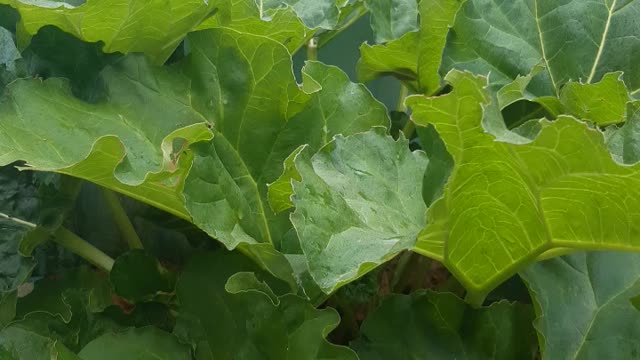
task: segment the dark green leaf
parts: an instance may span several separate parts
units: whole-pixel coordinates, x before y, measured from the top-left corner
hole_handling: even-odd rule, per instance
[[[185,270],[178,283],[178,296],[181,306],[181,315],[176,330],[180,337],[195,345],[197,359],[292,359],[356,359],[355,354],[349,349],[332,345],[325,340],[326,334],[338,324],[339,319],[336,312],[330,309],[318,310],[301,298],[291,294],[275,297],[281,291],[273,291],[273,281],[248,260],[235,254],[219,253],[195,257]]]
[[[174,275],[161,266],[157,259],[143,250],[131,250],[116,259],[112,270],[109,275],[112,284],[116,293],[123,298],[132,302],[136,302],[151,298],[158,293],[168,293],[173,290],[174,282]]]
[[[463,301],[452,294],[419,291],[409,296],[403,295],[394,295],[383,302],[363,323],[361,338],[352,344],[361,360],[386,359],[408,360],[413,359],[461,359],[465,360],[496,359],[534,359],[536,336],[532,326],[533,312],[530,306],[505,302],[500,302],[478,309],[471,308]]]
[[[640,356],[640,312],[631,304],[631,299],[640,292],[640,256],[633,254],[596,252],[575,254],[535,264],[520,273],[527,284],[536,304],[536,310],[538,317],[535,322],[536,328],[540,334],[539,339],[543,357],[550,359],[599,359],[603,358],[630,359]]]
[[[141,328],[133,328],[122,332],[105,334],[86,345],[78,355],[84,360],[102,360],[125,359],[135,357],[136,360],[191,360],[191,355],[189,347],[180,343],[176,337],[171,334],[153,327],[145,327]]]

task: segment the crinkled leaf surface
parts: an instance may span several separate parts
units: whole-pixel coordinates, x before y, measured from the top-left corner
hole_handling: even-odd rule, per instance
[[[338,314],[331,309],[317,310],[308,302],[291,294],[278,296],[281,292],[276,283],[245,258],[234,253],[220,253],[200,255],[193,258],[178,281],[177,291],[182,313],[175,331],[183,340],[194,344],[197,359],[292,359],[344,359],[355,360],[356,356],[350,349],[329,344],[325,337],[339,322]]]
[[[263,16],[261,17],[259,5],[256,0],[231,0],[227,6],[219,6],[215,16],[210,17],[197,27],[203,29],[219,27],[227,27],[241,32],[265,36],[275,40],[286,46],[289,51],[293,53],[304,44],[304,40],[314,32],[307,30],[292,8],[279,9],[275,11],[269,17]]]
[[[498,140],[483,129],[483,107],[489,103],[489,92],[485,89],[486,79],[463,72],[453,71],[446,78],[455,88],[451,93],[438,97],[412,96],[406,101],[413,110],[413,120],[420,125],[433,124],[454,160],[455,165],[442,198],[429,208],[426,230],[419,236],[418,251],[437,258],[442,257],[445,263],[465,285],[469,291],[481,293],[488,291],[537,255],[553,247],[572,247],[594,249],[637,249],[640,245],[638,241],[639,221],[634,210],[640,203],[638,166],[622,166],[614,161],[605,144],[603,134],[572,118],[564,116],[553,122],[539,121],[540,131],[533,141],[526,138],[518,144],[508,143],[514,136]]]
[[[488,307],[474,309],[453,294],[421,291],[408,295],[394,295],[386,299],[363,323],[361,337],[352,343],[361,360],[406,359],[505,359],[533,359],[535,347],[535,332],[531,323],[534,316],[531,306],[522,304],[512,304],[505,301],[495,303]]]
[[[24,32],[23,37],[33,36],[42,28],[49,25],[55,26],[86,42],[104,42],[104,52],[119,52],[123,53],[138,52],[146,53],[157,63],[163,63],[171,54],[186,34],[194,29],[205,19],[213,13],[218,3],[224,4],[224,1],[182,0],[119,0],[111,1],[89,0],[78,6],[56,1],[38,1],[0,0],[0,4],[7,4],[18,10],[22,19],[18,27]]]
[[[640,292],[640,257],[636,254],[594,252],[575,254],[537,263],[522,271],[520,275],[525,281],[536,304],[537,319],[534,324],[539,333],[539,339],[543,357],[550,359],[589,359],[610,358],[629,359],[638,357],[640,353],[640,314],[630,300]]]
[[[467,0],[422,0],[419,5],[420,17],[420,27],[418,31],[408,33],[403,36],[384,45],[372,46],[365,44],[361,47],[361,58],[358,64],[358,76],[361,81],[369,81],[381,75],[391,74],[408,83],[417,91],[428,94],[436,92],[442,86],[439,72],[443,52],[450,26],[452,26],[457,13],[461,6]],[[389,1],[380,1],[384,3]]]
[[[376,42],[381,43],[397,39],[406,33],[412,31],[418,30],[418,1],[414,0],[366,0],[365,3],[371,14],[371,26],[374,32]]]
[[[542,60],[546,70],[532,81],[530,91],[539,96],[557,94],[563,84],[571,80],[589,83],[600,80],[607,72],[624,71],[624,79],[631,92],[640,89],[640,72],[630,59],[637,57],[640,52],[640,39],[636,36],[640,31],[640,23],[635,20],[640,10],[640,2],[635,0],[606,0],[561,2],[553,0],[520,0],[497,3],[491,0],[468,1],[458,15],[447,44],[443,60],[443,71],[447,72],[450,68],[465,69],[478,74],[491,74],[491,83],[505,84],[519,75],[525,75]]]
[[[106,98],[95,104],[84,102],[71,94],[68,82],[55,78],[44,80],[17,80],[7,87],[4,97],[0,101],[0,165],[23,159],[31,169],[57,171],[98,183],[154,205],[184,218],[188,217],[177,192],[188,167],[181,164],[185,159],[180,148],[173,149],[173,140],[182,139],[189,143],[210,139],[211,135],[204,117],[192,107],[189,88],[191,81],[174,69],[152,67],[141,56],[130,56],[103,70],[102,78],[106,87]]]
[[[268,19],[275,13],[284,7],[290,7],[295,11],[298,16],[308,28],[315,28],[332,29],[337,25],[340,15],[340,9],[337,4],[337,0],[255,0],[260,10],[261,17]]]
[[[243,251],[248,252],[269,267],[276,266],[286,273],[288,264],[282,256],[274,252],[272,244],[278,247],[285,233],[291,229],[286,212],[276,217],[268,205],[267,184],[275,181],[282,172],[284,159],[300,145],[307,144],[313,149],[318,149],[338,133],[350,134],[368,130],[373,125],[387,126],[389,122],[385,107],[374,99],[364,86],[351,83],[341,70],[315,62],[308,63],[304,70],[304,90],[311,89],[309,94],[298,87],[293,76],[290,55],[282,45],[267,38],[225,30],[210,30],[189,35],[193,53],[186,70],[194,80],[194,103],[214,126],[214,141],[194,145],[195,159],[184,188],[186,206],[195,224],[231,249],[243,244]],[[248,247],[247,243],[261,245]]]
[[[131,358],[134,355],[137,360],[191,360],[191,354],[188,346],[180,343],[174,335],[165,332],[154,327],[145,327],[141,328],[132,328],[122,332],[105,334],[86,345],[78,355],[84,360],[100,360],[123,359]]]
[[[294,182],[294,193],[293,202],[296,209],[291,218],[300,239],[300,244],[308,262],[311,275],[321,288],[327,293],[363,274],[392,257],[399,252],[412,247],[415,243],[418,232],[424,227],[426,206],[422,198],[422,184],[419,180],[423,177],[428,161],[423,152],[411,152],[405,139],[394,141],[382,127],[368,132],[345,137],[339,136],[314,155],[306,148],[295,158],[295,165],[302,178],[302,182]]]

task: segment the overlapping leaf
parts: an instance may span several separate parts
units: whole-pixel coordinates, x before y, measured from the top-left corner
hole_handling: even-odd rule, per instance
[[[553,123],[544,120],[539,122],[539,133],[533,140],[520,137],[517,144],[510,143],[516,136],[497,138],[483,129],[483,122],[500,120],[483,118],[483,107],[489,104],[490,98],[485,78],[453,70],[446,78],[455,87],[452,93],[439,97],[412,96],[406,101],[413,110],[413,120],[420,125],[433,124],[456,163],[442,199],[433,204],[429,210],[426,229],[420,236],[416,250],[443,260],[472,293],[485,293],[526,263],[554,246],[596,249],[635,249],[640,246],[637,235],[640,230],[634,209],[639,205],[640,195],[636,191],[640,177],[638,166],[622,166],[614,161],[605,144],[602,133],[571,117],[560,117]]]
[[[458,11],[465,0],[422,0],[419,5],[420,19],[420,29],[416,32],[410,32],[398,39],[383,45],[370,46],[366,44],[361,47],[361,58],[358,65],[358,76],[361,81],[368,81],[385,74],[391,74],[408,83],[417,91],[428,94],[436,92],[442,86],[439,74],[443,50],[450,28],[453,24]]]
[[[177,191],[188,168],[181,163],[187,160],[179,147],[173,148],[179,139],[190,143],[212,138],[205,118],[192,107],[190,96],[190,80],[173,69],[152,67],[141,56],[130,56],[103,71],[102,76],[108,97],[95,104],[82,101],[71,94],[68,82],[54,78],[43,81],[24,79],[13,82],[0,102],[0,164],[4,165],[19,160],[24,160],[31,169],[57,171],[85,179],[127,194],[184,218],[188,217]]]
[[[534,359],[535,350],[535,333],[531,323],[533,319],[533,312],[530,306],[505,302],[500,302],[478,309],[472,309],[462,300],[451,294],[420,291],[409,295],[395,295],[385,300],[363,323],[361,337],[352,344],[362,360],[385,359],[505,359]]]
[[[111,291],[106,276],[87,268],[71,269],[59,274],[60,278],[44,279],[36,282],[34,290],[19,301],[17,319],[0,331],[0,354],[4,351],[12,356],[7,359],[39,358],[77,359],[75,353],[86,344],[105,331],[110,331],[118,327],[111,323],[97,321],[96,314],[111,304]]]
[[[302,180],[294,183],[294,195],[293,199],[296,209],[291,218],[300,239],[300,244],[308,262],[311,275],[321,288],[327,293],[363,274],[401,251],[412,247],[415,243],[417,234],[424,225],[426,206],[422,198],[422,178],[428,162],[423,152],[410,152],[406,139],[395,141],[381,128],[347,137],[338,137],[314,155],[309,149],[304,149],[295,159],[295,166]]]
[[[277,41],[286,46],[288,50],[292,53],[302,46],[305,39],[313,34],[313,31],[307,30],[292,8],[280,9],[270,12],[270,16],[264,16],[264,7],[262,11],[263,16],[261,17],[260,5],[254,0],[230,0],[226,6],[219,6],[215,15],[205,20],[197,29],[205,29],[219,27],[226,27],[231,28],[240,32],[264,36],[268,37]]]
[[[339,69],[313,62],[307,63],[303,72],[304,82],[302,90],[298,87],[292,73],[290,56],[283,46],[267,38],[225,30],[211,30],[190,35],[189,39],[193,54],[185,68],[194,80],[193,102],[214,126],[214,141],[194,145],[195,159],[184,188],[186,204],[195,224],[231,249],[238,246],[262,263],[279,263],[280,272],[286,272],[289,265],[283,257],[274,251],[291,227],[285,212],[276,217],[267,202],[267,184],[275,181],[282,172],[284,159],[300,145],[307,144],[313,149],[318,149],[338,133],[350,134],[368,130],[372,125],[388,126],[388,118],[384,106],[376,101],[362,85],[353,84]]]
[[[268,19],[279,10],[285,7],[291,7],[308,28],[313,28],[333,29],[337,24],[340,16],[340,9],[336,0],[262,0],[258,2],[260,17]]]
[[[640,326],[640,314],[630,300],[640,292],[640,262],[637,254],[595,252],[597,253],[580,253],[538,263],[521,272],[521,276],[525,281],[536,304],[537,319],[534,324],[539,333],[540,347],[544,358],[563,359],[619,358],[636,358],[640,352],[639,332]]]
[[[25,46],[29,36],[33,36],[42,28],[49,25],[57,27],[86,42],[104,42],[104,52],[119,52],[123,53],[142,52],[153,58],[156,63],[163,63],[180,43],[185,35],[196,28],[202,21],[215,12],[219,2],[224,6],[224,1],[182,0],[119,0],[106,2],[98,0],[90,0],[78,6],[63,2],[41,1],[1,0],[0,4],[7,4],[18,10],[21,18],[19,28],[20,35]]]
[[[490,0],[476,1],[467,1],[457,17],[445,50],[443,61],[443,71],[447,72],[450,68],[465,69],[478,74],[491,74],[491,83],[504,84],[521,75],[527,74],[542,60],[546,70],[532,82],[531,92],[539,96],[558,94],[562,85],[571,80],[589,83],[600,80],[607,72],[622,71],[627,87],[636,93],[640,87],[640,73],[631,58],[635,58],[640,50],[640,42],[636,36],[640,30],[640,23],[635,20],[640,9],[640,2],[635,0],[619,1],[600,0],[587,2],[577,1],[566,3],[553,0],[521,0],[496,3]]]
[[[283,296],[279,285],[246,259],[236,254],[215,253],[195,257],[185,269],[178,283],[177,291],[182,313],[175,331],[184,341],[194,344],[197,359],[233,358],[238,359],[341,359],[356,360],[355,354],[347,348],[330,344],[325,338],[328,332],[336,326],[340,319],[332,309],[317,310],[302,298],[289,294]]]

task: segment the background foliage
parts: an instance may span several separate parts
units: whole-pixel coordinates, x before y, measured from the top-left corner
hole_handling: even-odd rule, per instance
[[[558,1],[420,0],[132,0],[0,1],[0,359],[433,359],[639,358],[640,189],[640,101],[640,2],[634,0]]]

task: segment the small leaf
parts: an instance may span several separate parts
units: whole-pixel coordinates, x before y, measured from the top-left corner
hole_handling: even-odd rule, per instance
[[[622,79],[622,72],[605,74],[600,82],[591,84],[585,84],[570,82],[563,86],[560,93],[560,99],[568,113],[582,119],[592,121],[601,126],[624,122],[626,118],[627,102],[632,101]]]
[[[122,332],[105,334],[86,345],[78,355],[84,360],[101,360],[124,359],[131,358],[135,353],[135,358],[141,360],[191,360],[191,355],[189,347],[180,343],[176,337],[154,327],[145,327],[141,328],[132,328]]]
[[[175,280],[174,276],[161,266],[158,260],[143,250],[131,250],[116,258],[112,271],[108,275],[116,293],[125,299],[135,303],[139,301],[150,299],[155,295],[159,293],[172,293]]]

